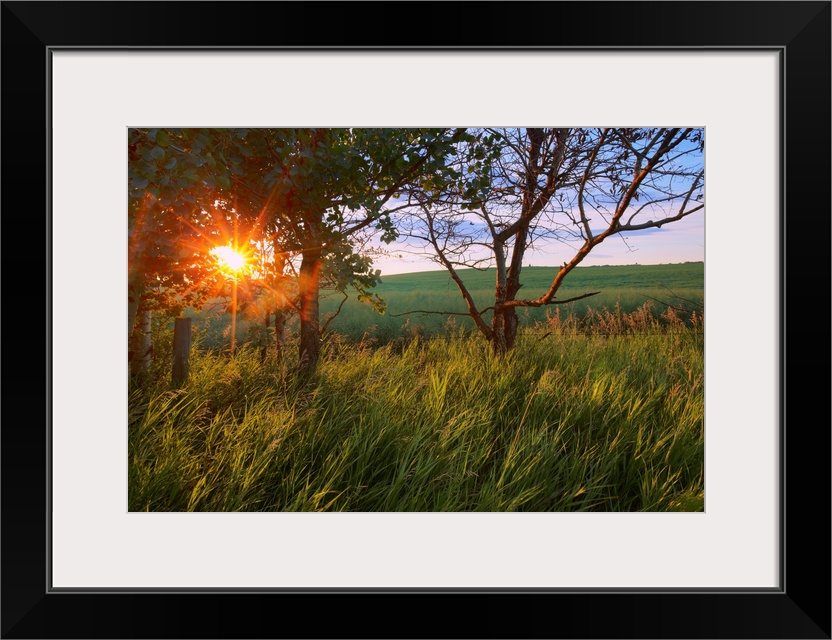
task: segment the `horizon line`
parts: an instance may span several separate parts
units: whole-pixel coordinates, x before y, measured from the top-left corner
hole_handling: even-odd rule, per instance
[[[625,267],[642,266],[664,266],[688,264],[704,264],[704,260],[687,260],[689,261],[673,262],[636,263],[609,265],[577,265],[574,269],[589,268]],[[414,275],[423,273],[448,272],[444,267],[440,266],[434,269],[425,269],[418,271],[409,271],[393,273],[381,271],[380,277],[398,275]],[[521,268],[524,269],[534,269],[538,268],[553,269],[559,269],[563,265],[528,265]],[[494,266],[480,268],[462,267],[455,270],[458,271],[467,271],[471,270],[480,271],[488,271],[495,268]]]

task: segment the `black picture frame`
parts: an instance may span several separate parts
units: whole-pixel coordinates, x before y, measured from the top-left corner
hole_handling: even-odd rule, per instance
[[[830,272],[830,2],[747,2],[328,3],[246,2],[2,2],[2,225],[2,288],[5,307],[3,335],[2,516],[2,638],[507,637],[640,638],[830,638],[830,460],[828,336]],[[65,47],[99,49],[133,47],[243,47],[448,48],[637,48],[766,49],[779,51],[784,87],[781,98],[782,185],[780,266],[781,316],[781,586],[777,590],[573,591],[459,591],[417,590],[272,592],[53,592],[49,586],[49,440],[51,379],[49,374],[51,305],[49,228],[49,52]],[[379,12],[395,18],[396,28],[379,28]],[[506,15],[527,28],[505,31]],[[689,27],[682,33],[672,27],[681,17]]]

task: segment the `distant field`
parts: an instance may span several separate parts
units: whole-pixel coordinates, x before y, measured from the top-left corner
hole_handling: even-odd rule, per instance
[[[702,301],[704,297],[704,262],[681,264],[577,267],[566,279],[556,299],[565,299],[600,290],[599,295],[564,305],[551,305],[545,308],[520,309],[521,321],[526,325],[543,321],[559,307],[562,315],[584,316],[589,307],[597,311],[605,309],[614,310],[618,304],[623,312],[631,312],[651,301],[657,315],[667,308],[661,302],[678,306],[689,306],[686,301]],[[352,297],[344,304],[341,314],[329,325],[329,330],[356,340],[373,339],[382,344],[396,338],[415,334],[432,335],[444,333],[447,327],[469,330],[474,328],[471,319],[463,316],[449,316],[409,313],[416,310],[466,312],[465,305],[454,282],[445,270],[385,276],[374,291],[387,302],[387,313],[382,316]],[[228,314],[193,314],[196,329],[202,334],[202,346],[217,347],[227,344],[227,339],[221,335],[230,323]],[[480,307],[485,308],[493,303],[495,272],[491,270],[461,270],[460,274]],[[525,267],[522,272],[524,285],[520,292],[525,299],[538,297],[547,291],[557,271],[555,267]],[[322,323],[335,311],[343,298],[338,294],[322,292],[321,307]],[[238,338],[244,341],[247,322],[243,319],[238,326]]]
[[[585,314],[587,307],[612,309],[619,303],[624,311],[631,312],[652,298],[674,304],[673,295],[701,301],[704,290],[704,263],[688,264],[578,267],[566,278],[557,298],[564,299],[600,290],[600,295],[564,305],[561,313]],[[369,336],[384,340],[398,336],[405,322],[409,322],[408,328],[430,334],[439,330],[447,323],[447,317],[422,314],[396,315],[415,310],[466,312],[465,305],[454,282],[445,271],[384,276],[375,291],[387,302],[387,313],[381,317],[365,305],[349,299],[341,313],[329,326],[334,331],[352,336],[369,332]],[[459,272],[481,309],[493,304],[495,274],[494,269],[481,271],[467,270]],[[523,269],[523,296],[527,298],[539,297],[547,291],[558,269],[550,267],[528,267]],[[519,310],[520,315],[529,321],[542,320],[559,304],[544,308]],[[325,295],[321,306],[322,318],[335,310],[339,301],[333,296]],[[472,320],[462,316],[453,316],[456,326],[473,329]],[[656,303],[657,312],[665,308]]]

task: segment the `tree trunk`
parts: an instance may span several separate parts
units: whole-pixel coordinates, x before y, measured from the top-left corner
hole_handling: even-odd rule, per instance
[[[267,342],[261,347],[260,359],[261,363],[265,362],[267,355],[268,350],[268,346]],[[264,320],[264,326],[268,329],[270,325],[270,311],[266,309]],[[265,333],[268,335],[268,332]]]
[[[285,330],[287,319],[284,309],[280,308],[276,308],[274,311],[274,329],[276,356],[276,360],[279,365],[282,362],[284,346],[285,342]]]
[[[285,329],[287,321],[285,294],[281,293],[283,300],[274,310],[274,331],[276,360],[278,365],[282,362],[285,339]],[[276,278],[276,282],[275,286],[279,291],[283,292],[284,288],[284,272],[288,259],[287,255],[278,251],[279,243],[279,236],[275,235],[272,241],[275,254],[274,261],[274,274]]]
[[[144,277],[141,272],[131,271],[128,278],[128,325],[127,329],[128,361],[128,365],[131,375],[136,374],[135,365],[135,359],[140,350],[140,345],[137,344],[135,331],[141,297],[143,292],[144,281]]]
[[[314,371],[318,361],[320,350],[319,301],[320,274],[322,263],[321,249],[311,249],[303,251],[298,281],[300,304],[300,335],[299,358],[299,372],[308,373]]]
[[[151,322],[151,311],[148,309],[143,309],[139,308],[136,314],[136,323],[130,336],[129,342],[128,361],[131,376],[136,377],[144,376],[148,371],[151,363],[152,345]]]
[[[187,381],[189,373],[189,357],[191,345],[191,326],[192,320],[189,318],[176,318],[174,330],[172,372],[172,387],[179,388]]]
[[[506,342],[507,350],[510,350],[514,348],[519,325],[519,321],[515,307],[510,307],[505,317],[506,329]]]
[[[514,238],[511,262],[507,268],[504,245],[506,239],[500,234],[495,234],[494,244],[498,273],[495,306],[493,318],[494,348],[497,353],[504,354],[513,348],[515,344],[519,322],[515,308],[503,306],[505,302],[514,301],[521,286],[520,275],[524,255],[528,240],[528,231],[532,213],[538,200],[537,190],[538,178],[541,168],[539,164],[542,148],[545,143],[545,134],[543,129],[537,128],[527,128],[529,142],[524,191],[519,224],[514,233]]]
[[[138,331],[138,340],[139,350],[136,356],[136,362],[139,374],[143,375],[147,373],[151,365],[152,343],[152,334],[151,330],[152,312],[148,309],[144,309],[139,312]]]
[[[524,227],[516,235],[511,265],[507,271],[504,243],[495,238],[494,245],[497,276],[495,291],[495,304],[492,322],[492,330],[493,334],[492,343],[494,352],[500,355],[504,355],[514,347],[519,324],[519,320],[515,308],[503,306],[505,302],[515,300],[521,285],[519,281],[520,271],[527,232]]]
[[[496,326],[495,331],[494,349],[496,353],[503,355],[514,348],[519,322],[516,312],[514,307],[503,307],[499,312],[495,312],[495,316],[493,322]]]
[[[508,350],[505,331],[505,314],[508,309],[502,306],[506,299],[507,291],[507,282],[505,252],[504,243],[495,238],[494,241],[494,248],[496,267],[495,300],[494,310],[492,318],[492,344],[494,352],[499,355],[505,354]]]

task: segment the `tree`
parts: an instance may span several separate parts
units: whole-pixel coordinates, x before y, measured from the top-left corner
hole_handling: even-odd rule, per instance
[[[425,193],[437,192],[451,182],[459,183],[460,176],[447,160],[458,155],[456,145],[475,142],[464,129],[268,129],[255,132],[247,162],[238,183],[237,196],[247,198],[247,206],[269,219],[283,239],[284,250],[300,251],[302,255],[298,275],[301,368],[313,369],[319,353],[321,332],[318,302],[322,268],[328,262],[340,285],[348,282],[358,291],[360,300],[373,301],[367,289],[376,283],[379,274],[364,257],[345,251],[354,235],[372,226],[381,233],[382,241],[390,241],[397,236],[390,214],[407,205],[399,201],[402,190],[418,187]]]
[[[464,189],[451,185],[439,196],[416,189],[407,194],[413,207],[400,220],[406,236],[421,243],[421,247],[448,270],[467,305],[468,312],[477,328],[500,354],[514,347],[518,329],[517,309],[566,302],[555,297],[567,275],[588,256],[593,249],[614,235],[656,228],[678,221],[704,208],[703,130],[699,129],[660,128],[646,129],[605,128],[601,129],[531,128],[478,131],[477,140],[492,153],[486,165],[487,194],[483,197],[467,198]],[[532,298],[519,297],[523,259],[528,247],[545,240],[561,242],[567,256],[545,294]],[[494,266],[496,273],[493,306],[480,309],[466,286],[460,267],[477,267]],[[490,324],[484,315],[492,311]]]
[[[454,145],[470,138],[463,129],[175,129],[171,130],[137,130],[130,138],[146,142],[131,167],[131,196],[138,201],[148,193],[164,207],[184,208],[197,218],[210,202],[227,201],[227,209],[248,222],[259,238],[272,237],[274,256],[301,256],[297,274],[297,308],[300,318],[299,360],[302,371],[314,370],[319,356],[321,334],[318,299],[322,273],[328,260],[340,286],[352,285],[363,299],[372,300],[368,290],[379,277],[369,261],[349,251],[352,236],[371,227],[381,232],[382,241],[390,241],[397,235],[390,215],[401,206],[397,199],[404,188],[420,187],[426,194],[459,177],[446,160],[455,155]],[[192,227],[202,234],[201,224]]]
[[[128,143],[129,186],[128,191],[128,339],[131,345],[131,372],[139,375],[147,367],[149,343],[149,314],[151,310],[160,310],[175,316],[188,306],[200,307],[208,297],[221,286],[209,250],[220,234],[218,224],[220,216],[212,207],[214,192],[205,188],[199,170],[201,160],[196,156],[184,153],[173,145],[182,142],[173,139],[165,130],[130,129]]]

